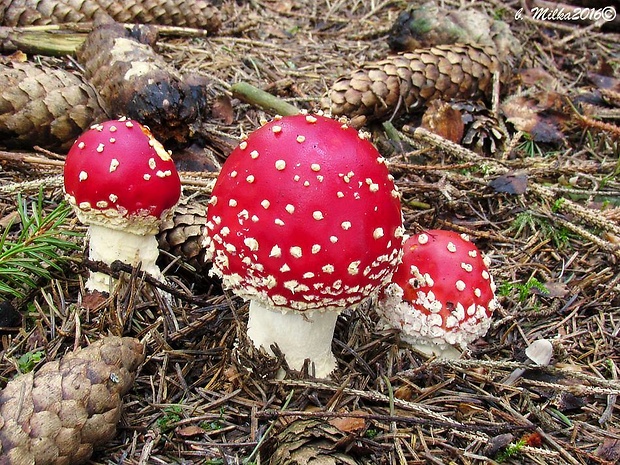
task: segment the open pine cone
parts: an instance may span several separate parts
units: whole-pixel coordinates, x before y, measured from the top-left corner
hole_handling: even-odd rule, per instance
[[[175,209],[174,215],[163,223],[158,234],[158,240],[160,249],[170,253],[173,257],[178,257],[186,263],[192,266],[197,272],[201,272],[206,269],[207,263],[205,256],[206,250],[202,243],[204,239],[204,232],[206,228],[206,207],[193,203],[180,203]]]

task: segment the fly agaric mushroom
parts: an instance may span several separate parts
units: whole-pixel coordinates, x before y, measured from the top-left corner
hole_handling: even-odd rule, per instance
[[[299,370],[307,358],[314,366],[315,377],[326,377],[335,369],[336,361],[330,347],[338,314],[346,308],[355,306],[389,282],[400,258],[403,233],[399,195],[384,160],[374,146],[360,133],[343,123],[324,116],[300,114],[278,118],[253,132],[233,150],[222,168],[208,205],[206,236],[207,254],[213,261],[213,272],[222,278],[224,286],[240,296],[250,300],[248,335],[256,347],[264,347],[267,352],[275,342],[283,353],[290,368]]]
[[[147,127],[129,119],[122,118],[94,125],[77,139],[67,155],[64,170],[64,185],[66,196],[81,221],[89,226],[89,258],[109,265],[117,260],[136,267],[140,262],[142,270],[161,280],[163,276],[156,262],[158,255],[158,245],[156,237],[161,221],[171,215],[173,207],[178,203],[181,193],[180,179],[170,154],[153,136]],[[95,272],[90,275],[85,287],[90,290],[109,291],[109,277],[103,273]]]
[[[459,358],[460,348],[486,334],[490,326],[492,314],[499,304],[494,295],[495,286],[488,269],[488,260],[468,238],[453,231],[437,230],[428,230],[405,239],[402,261],[390,284],[383,290],[378,301],[378,313],[388,325],[400,331],[402,340],[423,352],[449,358]]]

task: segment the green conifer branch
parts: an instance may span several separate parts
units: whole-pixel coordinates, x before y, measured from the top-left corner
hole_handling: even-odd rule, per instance
[[[40,285],[40,279],[47,280],[51,279],[53,270],[61,271],[63,263],[67,261],[68,257],[66,253],[77,249],[81,246],[74,238],[80,234],[67,228],[66,223],[67,216],[71,213],[71,207],[65,203],[60,204],[50,212],[46,214],[44,207],[44,199],[41,191],[37,198],[30,201],[18,194],[17,201],[17,211],[19,220],[11,222],[4,230],[0,236],[0,296],[23,298],[28,291]],[[15,231],[16,226],[19,230]]]

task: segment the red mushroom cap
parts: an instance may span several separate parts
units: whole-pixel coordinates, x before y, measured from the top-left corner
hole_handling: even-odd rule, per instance
[[[207,242],[209,256],[213,258],[215,273],[223,278],[224,285],[245,298],[259,301],[266,306],[290,308],[300,311],[312,309],[342,309],[360,302],[388,282],[397,265],[402,247],[402,219],[399,196],[384,160],[374,146],[360,133],[341,122],[323,116],[302,114],[278,118],[254,131],[229,156],[214,187],[207,211]]]
[[[455,232],[442,230],[428,230],[410,237],[404,243],[402,261],[390,284],[383,293],[379,302],[378,310],[382,317],[394,327],[400,330],[404,340],[413,343],[425,343],[441,345],[464,345],[486,334],[490,324],[490,318],[498,304],[494,295],[495,287],[485,259],[479,249],[465,237]]]
[[[153,234],[158,230],[160,221],[168,215],[179,200],[181,192],[180,179],[171,156],[145,126],[135,121],[122,118],[94,125],[77,139],[67,154],[64,171],[64,185],[67,198],[74,207],[81,221],[86,224],[96,224],[139,234]]]

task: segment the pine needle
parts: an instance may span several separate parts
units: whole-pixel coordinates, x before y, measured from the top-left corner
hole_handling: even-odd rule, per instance
[[[71,212],[70,206],[65,203],[61,203],[53,210],[46,214],[44,210],[44,199],[41,191],[36,199],[29,201],[18,194],[17,201],[17,209],[20,227],[19,231],[13,233],[15,221],[8,225],[0,236],[0,296],[10,296],[23,298],[28,291],[39,286],[41,280],[47,280],[52,279],[52,270],[61,271],[63,263],[67,261],[68,257],[65,253],[78,249],[80,245],[73,239],[81,235],[65,227],[67,217]]]

